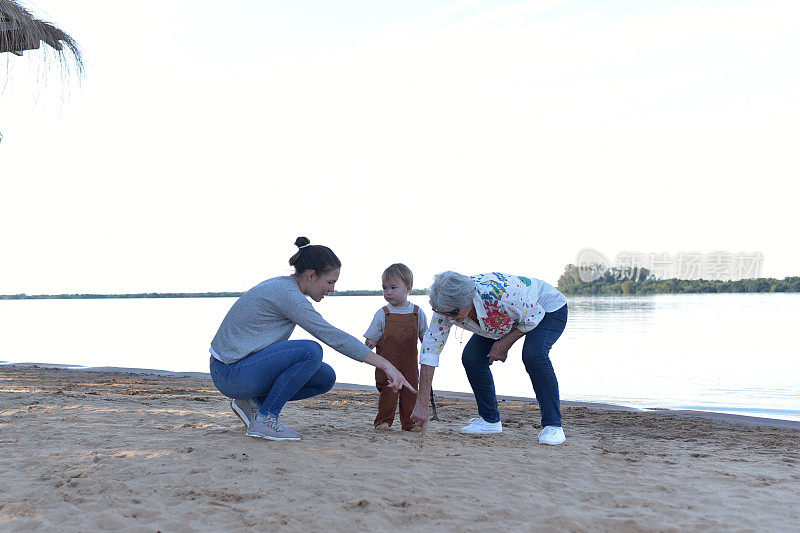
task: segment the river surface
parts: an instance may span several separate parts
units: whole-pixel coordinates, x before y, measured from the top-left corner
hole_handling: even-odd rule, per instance
[[[673,295],[568,298],[570,313],[566,331],[550,352],[564,400],[602,402],[642,408],[695,409],[800,421],[800,353],[797,336],[800,313],[800,294],[689,294]],[[104,366],[208,372],[208,345],[234,298],[201,298],[191,299],[0,300],[0,360],[13,363],[32,362],[93,367]],[[361,338],[375,311],[385,303],[380,296],[329,297],[315,306],[332,324]],[[460,360],[460,352],[470,334],[454,327],[434,379],[434,389],[470,392]],[[492,365],[498,394],[533,397],[533,391],[520,359],[521,341],[511,351],[507,362]],[[339,382],[373,385],[373,369],[325,347],[325,360],[335,368]],[[431,317],[426,296],[410,297]],[[292,338],[312,338],[298,327]]]

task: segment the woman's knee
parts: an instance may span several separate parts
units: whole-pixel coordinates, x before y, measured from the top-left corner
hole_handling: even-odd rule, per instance
[[[466,368],[473,368],[488,367],[488,351],[481,350],[476,347],[470,347],[469,345],[464,348],[462,355],[462,365]]]
[[[295,342],[298,342],[302,346],[304,354],[307,359],[320,363],[321,363],[323,356],[323,350],[321,346],[318,342],[311,340],[299,340]]]
[[[527,361],[534,363],[538,362],[549,361],[549,354],[555,339],[553,333],[549,330],[543,328],[539,331],[535,330],[526,335],[522,353],[523,362],[527,365]]]
[[[336,376],[334,369],[329,365],[325,363],[322,363],[314,376],[318,380],[321,393],[329,391],[333,386],[335,384]]]
[[[539,347],[539,350],[524,350],[522,356],[523,363],[526,368],[530,368],[531,366],[550,365],[551,363],[549,356],[549,350],[544,347]]]

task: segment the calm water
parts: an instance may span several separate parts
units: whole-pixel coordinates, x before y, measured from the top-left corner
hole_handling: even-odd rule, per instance
[[[612,403],[629,406],[698,409],[800,421],[800,353],[796,336],[796,322],[800,315],[800,294],[725,294],[717,295],[669,295],[626,297],[570,297],[570,316],[566,331],[551,352],[563,399]],[[42,300],[0,301],[0,361],[162,369],[174,371],[208,371],[208,345],[234,298],[200,299],[82,300]],[[315,306],[331,323],[361,338],[375,311],[384,303],[381,297],[330,297]],[[436,389],[470,392],[460,361],[460,349],[470,335],[454,327],[433,381]],[[521,340],[505,364],[492,365],[499,394],[533,397],[532,389],[520,359]],[[373,384],[373,367],[357,363],[327,348],[324,359],[336,369],[338,382]],[[411,297],[413,301],[431,315],[425,297]],[[310,338],[299,328],[293,338]]]

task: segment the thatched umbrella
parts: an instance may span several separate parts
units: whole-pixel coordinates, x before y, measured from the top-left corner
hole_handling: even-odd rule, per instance
[[[37,19],[27,10],[13,0],[0,0],[0,53],[7,52],[22,56],[24,51],[38,49],[43,42],[54,50],[56,59],[65,73],[69,71],[67,52],[71,54],[79,77],[83,75],[83,62],[81,53],[76,42],[71,36],[48,22]],[[0,142],[3,136],[0,132]]]
[[[39,49],[41,41],[56,50],[57,58],[62,64],[66,63],[65,51],[69,51],[74,59],[78,72],[82,73],[83,67],[82,56],[75,40],[65,32],[48,22],[37,19],[27,10],[14,0],[0,0],[0,52],[9,52],[20,56],[26,50]]]

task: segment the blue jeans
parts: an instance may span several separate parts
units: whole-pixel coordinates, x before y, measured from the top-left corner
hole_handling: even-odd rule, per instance
[[[259,412],[262,416],[271,415],[277,418],[286,402],[309,398],[330,391],[335,381],[335,373],[331,366],[322,362],[322,348],[317,342],[309,340],[294,340],[277,342],[234,363],[226,364],[214,359],[211,363],[211,377],[218,390],[225,396],[236,399],[254,398],[260,406]]]
[[[552,346],[565,330],[568,314],[567,304],[552,313],[547,313],[537,327],[525,335],[522,353],[522,359],[533,386],[536,398],[539,404],[542,416],[542,426],[562,426],[559,393],[557,379],[548,354]],[[499,422],[500,418],[494,383],[487,356],[495,340],[474,334],[463,350],[462,362],[475,397],[480,416],[488,422]]]

